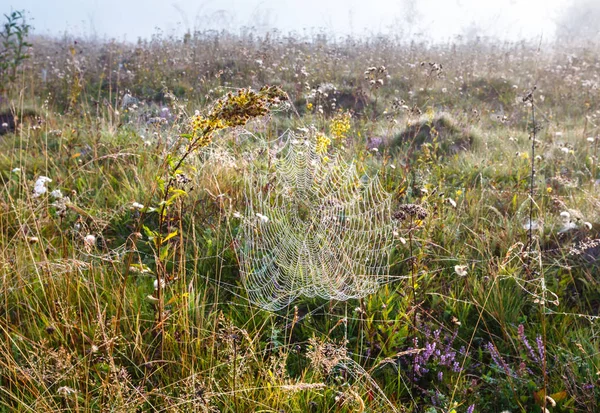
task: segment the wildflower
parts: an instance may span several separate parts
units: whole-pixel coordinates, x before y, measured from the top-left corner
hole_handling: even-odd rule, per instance
[[[518,334],[521,341],[525,347],[527,351],[529,356],[533,362],[535,362],[539,363],[541,361],[535,353],[528,340],[524,332],[524,325],[520,324],[518,328]]]
[[[55,189],[57,190],[53,190],[50,194],[51,197],[55,199],[59,199],[63,198],[63,195],[60,189]]]
[[[84,243],[86,247],[92,247],[96,245],[96,241],[97,241],[96,237],[92,234],[87,234],[84,239]]]
[[[316,147],[315,151],[320,154],[323,154],[327,152],[329,147],[331,143],[331,141],[328,137],[321,133],[316,134]]]
[[[466,413],[473,413],[474,411],[475,405],[473,404],[471,405],[467,408]]]
[[[593,143],[595,140],[595,138],[593,137],[588,137],[587,140],[588,142]]]
[[[466,265],[455,265],[454,270],[456,274],[462,277],[466,276],[468,274],[467,267]]]
[[[144,205],[140,203],[136,202],[133,202],[131,207],[133,208],[131,209],[135,209],[140,210],[144,208]]]
[[[454,209],[455,207],[456,209],[457,205],[456,201],[451,198],[447,198],[448,203],[450,203]]]
[[[19,173],[21,170],[21,169],[17,167],[18,168],[14,168],[11,172],[17,174],[15,173]]]
[[[68,396],[76,393],[77,391],[74,389],[67,386],[62,386],[57,389],[57,393],[62,396]]]
[[[345,138],[347,134],[350,130],[351,126],[350,122],[351,116],[349,113],[341,113],[336,115],[332,121],[330,129],[332,136],[336,139],[340,139]]]
[[[249,89],[240,89],[237,94],[229,93],[222,99],[217,101],[206,117],[197,113],[192,117],[190,126],[192,131],[191,136],[194,143],[194,148],[201,148],[209,145],[212,141],[212,136],[214,132],[229,127],[243,126],[251,119],[265,115],[271,106],[287,100],[287,95],[278,87],[265,86],[257,92]]]
[[[49,178],[45,176],[39,176],[34,185],[34,197],[38,197],[42,195],[47,192],[47,188],[46,186],[48,182],[52,182],[53,181]]]

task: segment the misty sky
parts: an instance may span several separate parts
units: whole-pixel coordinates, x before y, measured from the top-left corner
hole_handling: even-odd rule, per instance
[[[242,27],[254,27],[259,30],[277,28],[284,32],[295,31],[302,33],[306,29],[321,29],[338,35],[371,33],[418,34],[437,41],[443,41],[455,36],[476,33],[512,40],[524,38],[552,40],[556,21],[568,0],[352,0],[113,0],[8,0],[8,6],[0,8],[2,12],[24,9],[29,11],[36,34],[60,34],[66,31],[74,35],[106,37],[131,40],[152,35],[158,27],[166,34],[183,34],[186,30],[223,29],[236,32]]]

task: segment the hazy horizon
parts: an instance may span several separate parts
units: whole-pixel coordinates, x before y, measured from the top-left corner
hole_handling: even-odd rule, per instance
[[[166,2],[155,0],[121,2],[114,0],[99,1],[57,0],[51,3],[45,0],[10,0],[9,8],[2,11],[26,10],[36,34],[57,36],[66,33],[86,37],[113,38],[132,41],[140,37],[147,38],[159,31],[168,35],[181,35],[187,31],[224,30],[236,33],[243,29],[251,28],[260,33],[275,29],[285,32],[311,33],[319,30],[335,35],[390,34],[441,42],[460,36],[471,37],[477,35],[493,37],[502,40],[518,40],[522,39],[553,40],[562,11],[574,0],[501,0],[493,2],[483,2],[475,0],[404,0],[400,1],[378,0],[363,2],[356,0],[303,1],[281,0],[244,1],[240,0],[211,0],[200,2],[179,0]]]

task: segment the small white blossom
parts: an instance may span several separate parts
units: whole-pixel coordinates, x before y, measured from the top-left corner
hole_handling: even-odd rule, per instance
[[[144,205],[140,203],[136,202],[133,202],[132,204],[132,208],[135,209],[143,209],[144,207]]]
[[[53,181],[49,178],[45,176],[39,176],[34,185],[34,197],[38,197],[42,195],[47,192],[47,188],[46,186],[48,182],[52,182]]]
[[[74,389],[67,386],[62,386],[57,389],[57,393],[62,396],[68,396],[76,393],[77,391]]]
[[[57,190],[53,190],[50,194],[51,197],[55,199],[59,199],[63,198],[63,195],[60,189],[55,189]]]
[[[454,270],[456,274],[462,277],[466,276],[468,274],[466,265],[455,265]]]
[[[85,236],[84,241],[86,247],[92,247],[96,245],[96,240],[97,242],[96,236],[93,235],[93,234],[89,234]]]

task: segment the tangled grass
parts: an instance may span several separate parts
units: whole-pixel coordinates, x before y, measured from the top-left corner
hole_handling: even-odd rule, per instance
[[[600,367],[598,334],[600,206],[598,163],[600,109],[598,48],[563,49],[551,44],[540,54],[529,44],[407,45],[389,38],[332,40],[269,36],[264,38],[198,33],[185,40],[158,37],[135,44],[36,38],[13,83],[2,86],[2,120],[9,116],[0,139],[0,411],[255,411],[544,412],[596,412],[600,396],[596,378]],[[301,131],[312,126],[326,139],[320,157],[334,149],[363,173],[374,173],[394,201],[395,226],[389,276],[396,280],[364,298],[345,301],[299,298],[277,313],[253,305],[241,283],[237,246],[248,166],[265,153],[263,142],[275,142],[287,131]],[[524,92],[537,84],[533,101],[523,102]],[[532,126],[530,106],[535,105],[537,122]]]

